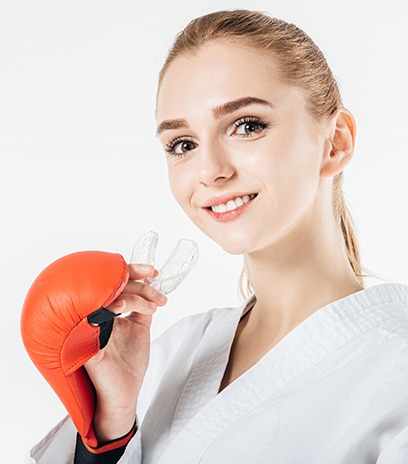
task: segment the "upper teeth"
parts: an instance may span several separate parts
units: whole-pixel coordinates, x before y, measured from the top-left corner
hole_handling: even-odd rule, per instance
[[[238,197],[234,200],[230,200],[225,204],[221,204],[212,206],[211,208],[213,212],[221,213],[224,212],[228,211],[233,210],[246,203],[252,199],[256,196],[256,194],[252,194],[250,195],[246,195],[242,197]]]

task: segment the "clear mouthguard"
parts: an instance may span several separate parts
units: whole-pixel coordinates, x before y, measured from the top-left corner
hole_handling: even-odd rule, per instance
[[[198,248],[195,241],[187,239],[180,239],[165,263],[159,270],[159,275],[155,278],[149,278],[147,279],[155,289],[166,295],[174,290],[186,277],[194,267],[198,259]],[[133,249],[130,263],[139,264],[146,263],[154,266],[158,239],[158,234],[153,231],[149,231],[140,238]]]

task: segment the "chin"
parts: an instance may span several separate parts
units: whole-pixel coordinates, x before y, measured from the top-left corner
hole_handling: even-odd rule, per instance
[[[227,253],[233,255],[243,255],[247,253],[247,250],[244,248],[234,248],[229,246],[225,247],[221,245],[222,249]]]
[[[250,231],[245,232],[243,228],[236,228],[235,231],[230,229],[225,229],[224,233],[220,230],[210,229],[207,224],[204,224],[200,221],[193,221],[196,226],[208,237],[222,248],[226,253],[234,255],[242,255],[250,252],[258,248],[259,238],[258,240],[253,236],[249,235]]]
[[[252,251],[253,247],[250,246],[247,239],[238,238],[233,238],[226,236],[221,239],[215,237],[211,237],[223,250],[229,254],[236,255],[242,255]]]

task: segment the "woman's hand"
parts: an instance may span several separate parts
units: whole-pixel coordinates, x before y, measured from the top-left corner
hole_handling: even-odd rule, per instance
[[[156,276],[157,272],[151,265],[129,264],[129,281],[122,294],[107,308],[116,314],[132,312],[129,316],[115,318],[111,335],[107,346],[84,365],[96,390],[97,398],[96,410],[94,418],[94,425],[97,437],[100,442],[116,439],[126,434],[131,428],[135,420],[137,400],[148,365],[150,349],[150,329],[153,315],[158,306],[162,306],[167,302],[167,298],[159,292],[141,280],[151,276]]]

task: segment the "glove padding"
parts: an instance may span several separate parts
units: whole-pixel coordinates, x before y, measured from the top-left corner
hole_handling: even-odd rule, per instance
[[[91,448],[99,447],[93,426],[96,399],[95,390],[83,365],[107,344],[113,325],[114,314],[106,309],[122,292],[129,279],[129,271],[127,263],[121,255],[98,251],[86,251],[71,254],[59,259],[48,266],[36,279],[29,290],[24,303],[21,318],[21,330],[23,342],[28,353],[33,362],[64,404],[85,444]]]

